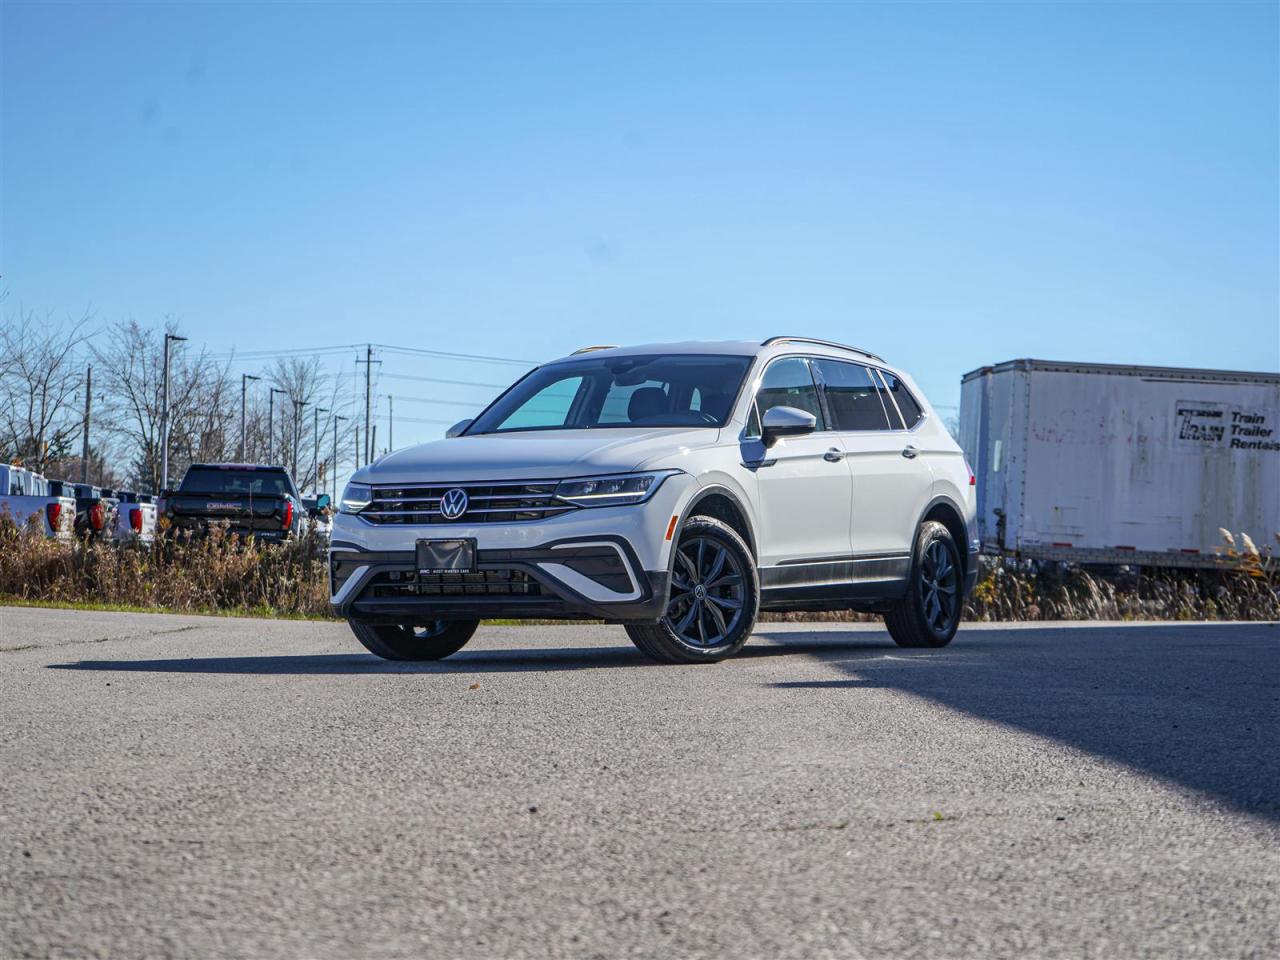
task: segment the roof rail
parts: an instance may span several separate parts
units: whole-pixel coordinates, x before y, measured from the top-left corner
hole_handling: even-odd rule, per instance
[[[762,342],[761,346],[768,346],[780,343],[804,343],[820,345],[850,351],[880,362],[885,362],[882,357],[860,348],[827,340],[803,337],[781,336],[774,336]]]
[[[570,355],[577,355],[596,351],[616,348],[619,345],[590,345],[576,350]]]

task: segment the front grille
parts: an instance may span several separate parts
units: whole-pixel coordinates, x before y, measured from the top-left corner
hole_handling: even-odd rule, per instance
[[[358,514],[377,524],[484,523],[508,523],[540,520],[575,510],[577,506],[554,499],[555,481],[543,482],[517,482],[437,484],[374,488],[373,502]],[[439,508],[444,493],[456,488],[464,489],[468,498],[468,507],[462,516],[453,521],[445,520]]]
[[[410,572],[391,571],[381,573],[374,577],[364,596],[376,598],[396,598],[424,596],[540,596],[542,592],[539,583],[522,570],[510,569],[478,571],[474,573],[420,575]]]

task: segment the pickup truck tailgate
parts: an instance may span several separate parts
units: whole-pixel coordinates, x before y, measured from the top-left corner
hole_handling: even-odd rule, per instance
[[[179,526],[193,526],[228,520],[232,529],[257,530],[279,530],[284,525],[287,501],[281,497],[222,494],[187,494],[177,493],[170,498],[168,508],[171,517]]]

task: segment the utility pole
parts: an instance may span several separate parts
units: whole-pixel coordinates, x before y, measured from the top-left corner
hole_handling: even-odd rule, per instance
[[[335,415],[333,429],[333,460],[332,471],[333,493],[332,498],[336,501],[338,496],[337,485],[337,479],[339,466],[338,453],[338,422],[349,419],[344,416]]]
[[[319,448],[318,425],[319,414],[330,412],[328,408],[321,408],[317,406],[313,410],[313,428],[314,436],[313,469],[314,474],[313,489],[318,497],[320,491],[319,487],[320,481],[320,469]]]
[[[247,381],[258,381],[260,377],[246,374],[242,374],[242,396],[240,426],[240,443],[239,458],[242,463],[246,462],[247,452],[246,413]]]
[[[162,451],[161,456],[161,490],[168,489],[169,436],[170,432],[169,392],[170,374],[170,343],[187,341],[186,337],[165,332],[164,338],[163,365],[162,429],[161,434]]]
[[[357,422],[354,427],[355,431],[355,470],[359,471],[361,458],[360,431],[359,423]]]
[[[90,447],[89,442],[92,380],[92,368],[90,364],[86,369],[85,390],[85,401],[82,446],[81,482],[88,484]]]
[[[274,465],[274,396],[277,394],[287,394],[286,390],[278,388],[271,388],[269,399],[268,436],[268,464]]]
[[[298,449],[300,440],[300,418],[299,416],[301,408],[311,404],[309,401],[299,401],[291,399],[294,406],[294,425],[292,451],[292,460],[291,473],[294,478],[295,483],[297,483]]]
[[[372,417],[371,368],[374,363],[382,363],[372,359],[372,344],[366,344],[366,358],[362,360],[356,359],[357,364],[364,363],[366,367],[365,425],[365,461],[370,462],[373,456],[372,443],[373,434],[371,421]]]

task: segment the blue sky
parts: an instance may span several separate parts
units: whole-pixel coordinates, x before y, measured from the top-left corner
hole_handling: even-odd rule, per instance
[[[1280,367],[1280,74],[1276,4],[259,4],[21,4],[0,6],[3,98],[0,284],[12,306],[153,322],[171,314],[196,343],[218,351],[379,342],[539,360],[591,343],[805,334],[863,344],[910,369],[938,405],[954,405],[965,370],[1016,356],[1273,370]],[[382,371],[504,383],[516,368],[386,356]],[[404,382],[379,388],[456,405],[397,405],[397,413],[452,420],[480,391]],[[440,427],[403,422],[397,444]]]

